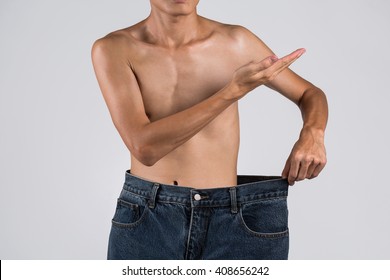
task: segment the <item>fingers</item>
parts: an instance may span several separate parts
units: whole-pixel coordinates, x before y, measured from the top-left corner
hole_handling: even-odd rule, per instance
[[[279,60],[277,56],[275,55],[271,55],[273,56],[270,56],[257,63],[255,63],[256,65],[256,71],[261,71],[270,67],[271,65]]]
[[[311,176],[310,175],[310,179],[317,177],[323,169],[325,167],[326,161],[322,161],[324,162],[319,162],[314,169],[314,170]]]
[[[271,77],[275,77],[281,72],[287,68],[293,63],[304,53],[305,53],[305,49],[299,49],[286,56],[273,63],[266,71],[271,72],[268,74],[271,74]]]
[[[287,159],[289,160],[287,160],[283,170],[282,173],[282,178],[287,178],[289,173],[290,167],[290,158]]]
[[[253,63],[252,70],[254,73],[253,78],[256,80],[261,81],[261,83],[266,83],[272,80],[281,72],[287,68],[301,56],[305,51],[305,49],[298,49],[290,54],[280,59],[279,59],[274,55],[268,57],[261,61],[257,63]]]
[[[294,60],[294,61],[298,58],[304,53],[307,51],[303,48],[300,48],[289,54],[279,59],[276,55],[272,55],[267,57],[261,61],[256,63],[259,65],[268,66],[268,67],[272,65],[273,63],[278,61],[283,64],[284,63]]]
[[[314,171],[318,164],[317,164],[314,162],[312,162],[308,168],[306,175],[306,178],[310,179],[314,177],[312,177]]]
[[[291,160],[290,157],[287,161],[282,173],[282,178],[286,178],[291,186],[297,181],[300,181],[306,179],[312,179],[318,176],[323,169],[325,165],[323,162],[315,160]]]
[[[282,172],[282,178],[283,178],[288,180],[289,185],[294,185],[294,181],[296,180],[291,180],[292,174],[290,177],[291,166],[291,162],[290,157],[289,157]]]
[[[296,178],[296,181],[300,181],[306,179],[304,178],[308,178],[307,177],[308,170],[310,165],[311,167],[311,161],[309,160],[303,160],[301,161],[300,162],[300,166],[299,170],[298,175]]]
[[[281,58],[280,60],[285,61],[289,61],[294,60],[298,58],[307,51],[303,48],[299,48],[301,49],[298,49],[291,53]]]
[[[289,59],[289,60],[297,57],[297,58],[299,57],[306,52],[306,49],[305,48],[301,48],[299,49],[298,49],[289,54],[282,58],[283,59]]]
[[[295,182],[298,175],[299,169],[300,166],[299,161],[296,161],[292,160],[290,164],[290,168],[289,173],[287,179],[289,183],[289,185],[293,186]]]
[[[296,174],[299,172],[295,169],[297,168],[295,166],[293,171],[292,166],[290,159],[288,159],[282,172],[282,177],[283,179],[287,179],[289,185],[292,186],[293,186],[295,182]]]
[[[272,55],[268,57],[257,63],[256,67],[258,71],[264,70],[268,68],[274,64],[274,63],[278,62],[278,63],[274,68],[275,70],[280,69],[284,69],[290,65],[297,59],[305,52],[305,48],[301,48],[287,55],[280,59],[275,55]]]

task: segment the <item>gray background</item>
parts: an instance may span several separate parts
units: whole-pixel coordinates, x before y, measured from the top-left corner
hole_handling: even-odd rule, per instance
[[[0,0],[0,200],[0,259],[105,259],[107,240],[116,198],[123,184],[125,170],[130,167],[129,154],[113,125],[94,76],[90,56],[90,49],[94,40],[110,32],[134,24],[149,14],[149,0],[92,1],[38,0],[34,1]],[[318,179],[298,183],[289,190],[289,222],[291,233],[290,259],[390,259],[390,192],[387,176],[389,172],[389,96],[388,89],[390,56],[389,52],[390,2],[385,0],[347,1],[313,1],[309,0],[253,1],[200,0],[199,14],[221,21],[246,26],[260,37],[280,56],[303,46],[308,52],[292,66],[294,70],[324,90],[329,100],[330,115],[326,137],[328,164]],[[263,87],[254,91],[240,101],[241,125],[241,144],[239,162],[239,174],[280,174],[291,148],[298,136],[301,125],[300,112],[294,104],[277,93]]]

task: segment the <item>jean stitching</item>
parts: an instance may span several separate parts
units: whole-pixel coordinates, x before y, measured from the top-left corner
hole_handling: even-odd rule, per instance
[[[239,204],[241,205],[244,205],[257,203],[263,201],[275,200],[280,199],[287,199],[287,196],[280,196],[276,197],[273,197],[263,198],[255,200],[251,200],[247,202],[243,202]]]
[[[113,225],[118,227],[121,228],[133,228],[139,225],[145,218],[149,212],[149,208],[148,207],[144,207],[144,210],[141,216],[136,222],[130,223],[122,223],[118,222],[113,219],[111,220]]]
[[[286,191],[276,191],[278,192],[273,192],[263,193],[255,195],[238,196],[241,201],[245,200],[262,199],[272,198],[277,197],[284,196],[288,196],[288,192]]]
[[[191,210],[190,225],[188,232],[188,236],[187,240],[186,249],[185,259],[187,259],[188,260],[191,253],[190,250],[191,235],[192,231],[193,217],[194,212],[193,214],[194,209],[192,208]]]
[[[142,193],[137,193],[129,190],[127,189],[123,189],[124,191],[129,193],[131,195],[139,197],[148,198],[151,196],[149,194],[149,196],[145,194],[143,194],[144,192],[141,194]]]
[[[120,198],[118,198],[118,202],[122,205],[126,207],[128,207],[132,209],[140,207],[139,206],[139,205],[126,201]]]
[[[242,215],[242,208],[240,208],[239,215],[239,219],[241,223],[244,227],[246,231],[250,234],[254,235],[258,237],[269,238],[273,238],[282,237],[288,235],[289,231],[289,230],[288,226],[287,229],[285,231],[272,233],[263,233],[254,231],[249,228],[245,222]]]

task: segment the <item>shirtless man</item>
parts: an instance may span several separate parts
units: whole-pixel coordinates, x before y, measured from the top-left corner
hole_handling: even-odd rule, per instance
[[[286,162],[281,179],[271,178],[267,181],[285,181],[287,186],[304,179],[317,177],[326,163],[324,135],[327,119],[327,104],[325,95],[320,89],[291,71],[288,66],[301,56],[305,50],[299,49],[282,58],[278,58],[262,41],[244,27],[224,24],[198,16],[196,8],[199,0],[150,0],[151,12],[146,19],[132,26],[111,33],[95,42],[92,49],[92,59],[97,79],[114,124],[131,155],[131,173],[127,169],[125,187],[137,186],[139,189],[123,189],[113,221],[113,227],[110,235],[109,258],[150,258],[154,259],[173,258],[287,258],[286,249],[284,255],[272,255],[283,246],[288,247],[286,224],[278,230],[255,229],[256,225],[248,226],[250,218],[245,209],[244,188],[240,189],[237,173],[237,161],[239,146],[239,118],[237,101],[254,89],[262,85],[270,87],[297,104],[302,113],[303,125],[299,138]],[[232,247],[226,249],[206,247],[211,241],[212,236],[225,234],[221,232],[210,232],[212,218],[209,210],[201,215],[196,205],[214,196],[213,190],[226,193],[232,200],[232,213],[239,213],[246,224],[245,228],[250,234],[246,239],[240,236],[241,242],[254,244],[251,238],[261,232],[276,238],[264,238],[268,243],[262,240],[257,249],[247,248],[244,256]],[[169,192],[175,193],[187,191],[189,195],[188,199],[182,194],[175,198],[178,208],[163,214],[172,217],[157,223],[167,225],[160,233],[143,240],[144,236],[149,234],[147,224],[156,218],[154,211],[162,207],[155,205],[172,197]],[[204,215],[206,226],[195,233],[194,218]],[[271,248],[261,256],[255,252],[264,247]],[[131,239],[130,244],[124,244],[123,235]],[[172,219],[176,220],[178,229],[173,229]],[[183,238],[183,245],[172,245]],[[182,217],[173,216],[182,211]],[[238,243],[237,236],[231,240]],[[179,223],[180,218],[189,218]],[[151,230],[157,230],[154,224]],[[285,241],[276,242],[279,238]],[[219,250],[225,253],[214,253]],[[195,234],[200,240],[194,239]]]

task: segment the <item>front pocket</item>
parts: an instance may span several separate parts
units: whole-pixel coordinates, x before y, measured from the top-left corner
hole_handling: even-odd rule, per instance
[[[140,222],[145,214],[146,211],[146,207],[133,203],[118,198],[117,203],[116,210],[114,216],[112,220],[112,224],[121,227],[131,227],[135,226],[140,223]]]
[[[287,197],[277,197],[279,198],[268,199],[242,204],[240,208],[240,218],[243,225],[248,232],[254,235],[262,237],[269,237],[271,238],[284,236],[288,234],[288,220]]]

